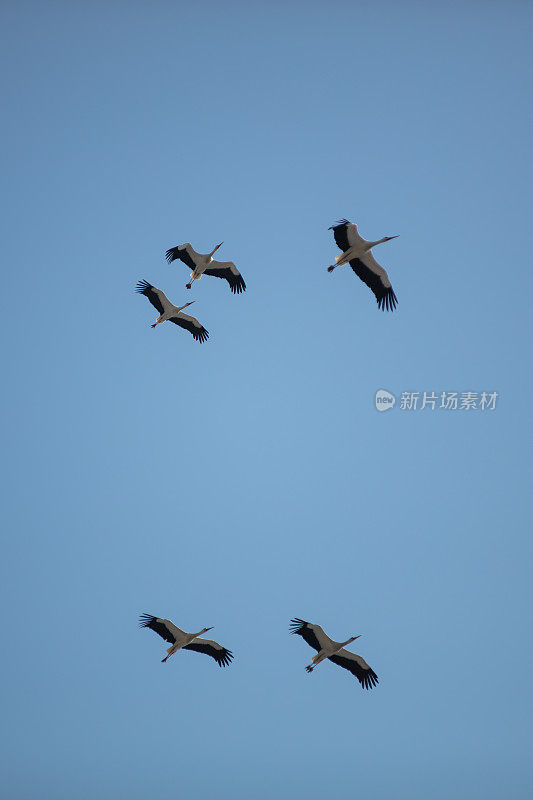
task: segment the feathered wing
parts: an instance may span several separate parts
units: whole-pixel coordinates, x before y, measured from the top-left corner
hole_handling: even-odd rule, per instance
[[[380,309],[393,311],[397,304],[397,298],[393,290],[386,270],[378,264],[370,251],[368,251],[358,258],[353,259],[349,262],[352,269],[357,276],[371,289],[375,296]]]
[[[371,689],[379,682],[376,674],[364,660],[361,656],[350,652],[343,648],[339,653],[329,657],[332,662],[351,672],[359,681],[362,687],[366,689]]]
[[[219,667],[225,667],[233,660],[233,653],[216,642],[214,641],[198,637],[189,644],[184,646],[182,649],[187,649],[206,654],[213,658],[217,663]]]
[[[169,620],[155,617],[152,615],[146,614],[142,614],[139,619],[139,623],[140,627],[145,627],[149,628],[155,632],[165,640],[171,644],[175,644],[183,633],[183,632]]]
[[[160,290],[153,286],[145,280],[141,280],[137,283],[136,290],[137,292],[142,294],[147,297],[150,302],[161,315],[165,310],[173,306],[172,305],[164,293]]]
[[[169,319],[169,321],[189,331],[193,336],[196,341],[203,342],[209,338],[209,333],[206,329],[197,319],[181,312],[179,314]]]
[[[213,259],[205,270],[204,274],[226,279],[228,281],[230,288],[233,293],[240,293],[246,291],[246,284],[240,273],[233,262],[220,262]]]
[[[329,230],[333,230],[334,238],[337,245],[343,253],[351,247],[361,242],[361,238],[358,233],[356,226],[347,219],[343,219],[338,221],[334,226],[330,226]]]
[[[290,633],[299,635],[313,648],[318,652],[332,643],[332,640],[328,637],[320,626],[305,621],[298,618],[293,618],[290,624]]]
[[[187,243],[173,247],[167,250],[165,256],[169,264],[178,259],[185,263],[190,268],[194,270],[200,262],[202,255],[196,252],[190,243]]]

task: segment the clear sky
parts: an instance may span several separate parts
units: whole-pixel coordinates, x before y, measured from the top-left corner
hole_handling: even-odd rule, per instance
[[[4,360],[5,543],[2,573],[5,796],[11,800],[196,798],[480,800],[528,798],[531,679],[531,291],[531,4],[515,2],[402,3],[338,2],[240,3],[124,2],[2,3],[3,164]],[[326,274],[337,250],[327,227],[340,217],[354,219],[365,237],[401,236],[375,250],[391,277],[400,304],[395,314],[384,314],[349,268]],[[355,646],[381,678],[379,686],[366,693],[349,674],[326,661],[309,677],[303,669],[313,652],[287,629],[293,615],[318,623],[336,640],[362,633]],[[187,631],[215,625],[212,635],[236,654],[226,670],[196,653],[181,653],[162,666],[165,642],[136,625],[142,611],[170,618]],[[379,387],[392,391],[497,391],[495,411],[375,410],[374,395]],[[187,268],[163,260],[166,248],[188,240],[202,253],[224,240],[219,257],[237,262],[249,289],[234,297],[224,282],[207,277],[186,292]],[[192,310],[212,335],[203,346],[172,324],[149,329],[157,313],[133,288],[141,277],[162,288],[177,305],[196,297]]]

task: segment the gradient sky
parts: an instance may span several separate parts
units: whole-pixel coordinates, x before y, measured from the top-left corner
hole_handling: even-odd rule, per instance
[[[481,800],[529,798],[531,713],[531,323],[531,4],[523,2],[366,3],[7,2],[2,4],[3,166],[4,356],[5,545],[2,572],[5,796],[11,800],[193,798]],[[171,324],[150,330],[156,312],[133,288],[144,277],[182,305],[188,270],[163,260],[166,248],[188,240],[202,253],[224,240],[219,258],[236,261],[249,287],[245,295],[233,296],[224,282],[206,278],[193,287],[194,313],[212,334],[205,346]],[[369,291],[346,269],[326,274],[337,250],[327,226],[346,215],[368,239],[401,234],[375,252],[390,274],[400,304],[395,314],[382,314]],[[311,649],[287,631],[293,615],[319,623],[336,640],[362,633],[356,648],[379,674],[380,685],[370,693],[329,661],[306,676]],[[142,611],[170,618],[188,631],[215,625],[212,635],[236,654],[226,671],[199,654],[182,653],[161,666],[165,643],[136,624]],[[381,387],[393,391],[498,391],[498,405],[492,412],[374,410],[374,392]]]

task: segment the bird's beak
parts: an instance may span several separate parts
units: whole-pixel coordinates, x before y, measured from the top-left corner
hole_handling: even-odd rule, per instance
[[[213,627],[209,627],[205,629],[207,633],[207,631],[213,629],[214,625]]]
[[[194,303],[196,301],[190,301],[185,305],[188,306]]]
[[[361,637],[363,635],[358,635],[354,637],[354,640]]]
[[[224,243],[225,242],[220,242],[222,243],[218,244],[216,249],[220,248]]]
[[[395,238],[399,238],[399,235],[395,235],[397,236],[393,236],[387,237],[387,240],[391,240]]]

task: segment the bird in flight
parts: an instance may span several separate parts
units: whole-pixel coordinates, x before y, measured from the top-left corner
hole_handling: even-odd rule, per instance
[[[207,626],[197,633],[188,633],[180,629],[171,621],[167,619],[157,618],[148,614],[141,614],[139,621],[139,627],[148,627],[172,645],[167,650],[167,655],[162,659],[162,663],[166,662],[171,655],[182,649],[196,651],[210,656],[216,661],[219,667],[226,667],[233,658],[233,653],[213,640],[201,638],[202,634],[213,628]]]
[[[191,280],[186,285],[186,289],[191,289],[193,281],[200,280],[203,274],[218,277],[227,280],[232,293],[240,293],[245,291],[247,285],[233,262],[220,262],[212,259],[214,254],[222,245],[223,241],[209,253],[204,255],[196,252],[190,243],[179,245],[166,251],[166,258],[169,264],[178,259],[187,265],[192,271],[190,276]]]
[[[345,649],[345,645],[349,644],[361,635],[353,636],[343,642],[336,642],[329,638],[320,626],[296,618],[291,620],[290,633],[300,635],[311,647],[317,651],[317,655],[313,656],[310,664],[305,669],[310,674],[325,658],[329,660],[352,673],[358,680],[363,688],[371,690],[378,682],[378,677],[362,657]]]
[[[378,264],[371,251],[374,246],[399,237],[395,236],[385,237],[376,241],[367,241],[359,235],[357,225],[344,219],[329,228],[334,234],[335,241],[342,253],[335,258],[336,263],[328,266],[328,272],[332,272],[337,267],[349,263],[355,274],[371,289],[375,296],[380,309],[393,311],[397,303],[397,299],[390,282],[386,270]]]
[[[183,309],[190,305],[196,301],[191,301],[180,307],[176,307],[171,303],[163,292],[144,280],[140,280],[136,287],[136,291],[147,297],[150,302],[156,309],[160,315],[150,327],[154,328],[165,321],[169,321],[189,331],[193,336],[196,341],[203,342],[210,336],[206,329],[196,318],[183,313]]]

